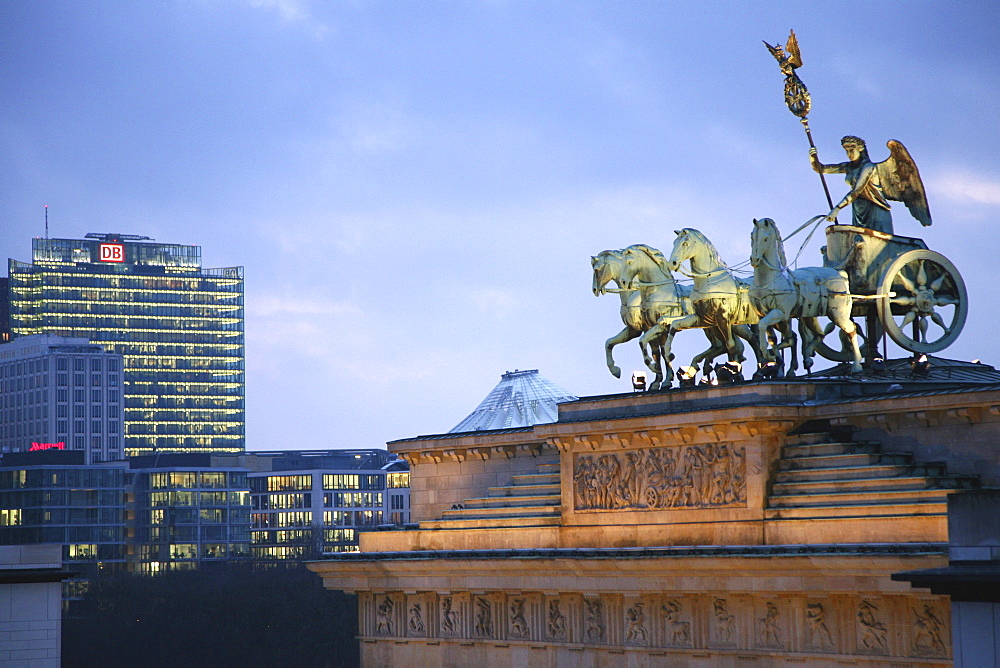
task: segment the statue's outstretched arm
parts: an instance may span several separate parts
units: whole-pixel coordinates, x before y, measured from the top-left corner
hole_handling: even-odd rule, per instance
[[[850,163],[839,163],[826,165],[818,161],[817,150],[814,146],[809,152],[811,167],[818,173],[845,173]]]

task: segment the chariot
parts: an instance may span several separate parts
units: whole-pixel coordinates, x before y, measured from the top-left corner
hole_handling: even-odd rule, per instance
[[[826,228],[827,243],[823,251],[824,265],[846,272],[854,302],[853,315],[864,336],[862,348],[867,360],[879,355],[878,344],[886,335],[902,348],[915,354],[927,354],[941,351],[956,340],[964,326],[968,308],[966,287],[957,269],[946,257],[928,248],[922,239],[896,235],[848,225],[832,225]],[[833,361],[847,361],[851,355],[844,346],[832,347],[824,342],[817,346],[817,353]]]

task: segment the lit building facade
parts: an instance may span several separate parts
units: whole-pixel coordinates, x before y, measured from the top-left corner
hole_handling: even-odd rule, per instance
[[[126,505],[125,484],[126,470],[123,462],[88,466],[84,464],[84,452],[49,450],[40,452],[5,454],[0,469],[0,545],[26,545],[49,543],[62,545],[62,559],[84,578],[95,576],[99,572],[116,572],[126,569]]]
[[[318,557],[321,553],[358,551],[359,533],[393,522],[402,524],[409,521],[409,470],[405,461],[394,458],[384,449],[366,450],[283,451],[254,453],[256,471],[249,474],[252,507],[251,524],[251,551],[255,561],[300,560]]]
[[[157,452],[238,453],[245,447],[243,268],[202,269],[200,246],[149,243],[148,238],[116,234],[88,234],[86,240],[32,239],[32,263],[9,260],[8,298],[10,331],[15,338],[44,333],[88,339],[123,357],[124,453],[132,456]]]
[[[132,477],[133,522],[131,527],[130,556],[135,573],[151,575],[170,570],[189,570],[249,557],[250,537],[249,533],[250,507],[247,473],[233,457],[214,457],[202,454],[170,454],[132,458],[129,463]]]
[[[88,464],[122,459],[124,411],[122,397],[123,358],[120,354],[105,351],[103,347],[82,338],[68,338],[42,334],[22,337],[0,346],[0,453],[53,449],[82,451]]]

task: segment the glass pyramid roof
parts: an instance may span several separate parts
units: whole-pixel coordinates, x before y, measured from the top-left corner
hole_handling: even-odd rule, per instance
[[[557,404],[578,399],[567,391],[539,375],[538,370],[516,370],[503,374],[499,383],[471,414],[448,432],[451,433],[521,427],[554,422],[558,419]]]

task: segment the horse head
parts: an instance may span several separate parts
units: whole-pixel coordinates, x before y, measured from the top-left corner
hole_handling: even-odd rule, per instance
[[[754,227],[751,234],[751,253],[750,262],[752,267],[757,268],[763,264],[768,264],[773,268],[781,269],[786,266],[786,262],[780,233],[774,221],[769,218],[753,219]]]
[[[700,231],[692,228],[685,228],[681,230],[675,230],[676,237],[669,260],[665,264],[670,271],[678,271],[684,261],[691,260],[693,265],[700,259],[717,265],[722,263],[713,245]]]
[[[655,283],[672,282],[673,278],[667,266],[667,260],[661,251],[644,244],[636,244],[627,248],[623,253],[625,268],[623,276],[627,281],[631,281],[638,275],[643,274],[642,280]]]
[[[593,276],[592,289],[594,296],[599,296],[606,293],[605,287],[612,280],[620,283],[624,267],[621,250],[606,250],[592,257]]]

